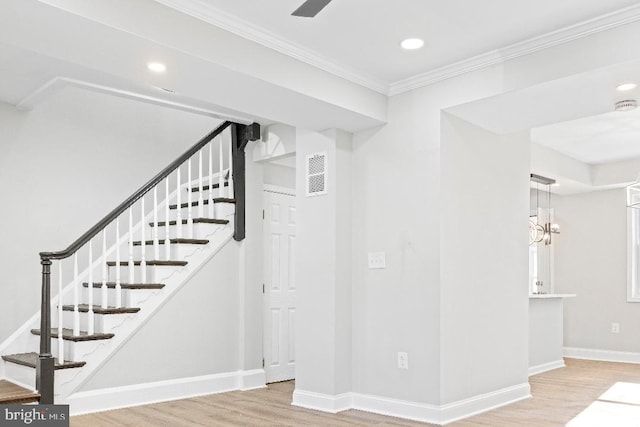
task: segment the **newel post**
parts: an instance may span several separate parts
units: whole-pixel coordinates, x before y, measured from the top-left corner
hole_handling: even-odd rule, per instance
[[[248,142],[260,139],[260,126],[257,122],[250,125],[231,124],[233,164],[232,171],[233,176],[234,196],[236,207],[234,222],[235,225],[234,236],[235,241],[240,241],[244,239],[246,234],[245,227],[245,148]]]
[[[36,366],[36,388],[41,395],[40,404],[54,404],[54,359],[51,353],[51,313],[50,309],[51,293],[50,285],[51,267],[52,263],[50,259],[41,259],[42,271],[42,288],[40,336],[40,351]]]

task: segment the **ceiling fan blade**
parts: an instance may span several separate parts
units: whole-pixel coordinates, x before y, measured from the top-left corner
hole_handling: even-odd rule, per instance
[[[292,13],[293,16],[304,17],[315,17],[325,6],[329,4],[332,0],[307,0],[297,9]]]

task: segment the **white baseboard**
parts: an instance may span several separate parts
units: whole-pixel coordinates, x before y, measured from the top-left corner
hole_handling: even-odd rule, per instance
[[[325,412],[335,413],[350,409],[355,409],[389,416],[434,424],[443,425],[531,397],[530,388],[528,382],[519,385],[503,389],[444,405],[439,406],[357,393],[349,393],[333,396],[299,390],[294,391],[293,405]]]
[[[441,407],[433,405],[369,395],[354,393],[353,399],[354,403],[352,409],[356,409],[377,414],[413,420],[436,424],[440,424]]]
[[[441,406],[441,420],[440,424],[447,424],[465,418],[492,410],[531,397],[530,384],[528,382],[505,388]]]
[[[593,349],[578,348],[564,347],[562,356],[570,358],[592,360],[612,362],[631,363],[640,364],[640,353],[605,350]]]
[[[293,394],[292,405],[324,412],[335,413],[350,409],[353,409],[353,393],[347,393],[334,396],[319,393],[300,390],[296,389]]]
[[[563,359],[555,361],[530,367],[529,368],[529,376],[537,375],[538,374],[552,370],[565,367],[566,366]]]
[[[242,391],[246,391],[266,387],[266,375],[264,369],[256,369],[252,370],[246,371],[241,371],[240,381],[238,389]]]
[[[143,405],[206,395],[237,390],[244,390],[265,387],[264,379],[265,375],[262,369],[247,371],[241,371],[155,382],[73,393],[64,403],[70,404],[70,415],[77,415]]]

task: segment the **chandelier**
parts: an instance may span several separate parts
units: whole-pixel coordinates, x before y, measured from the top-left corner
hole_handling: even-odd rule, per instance
[[[529,221],[529,245],[536,244],[542,242],[546,245],[550,245],[552,240],[552,234],[559,234],[559,225],[551,223],[551,197],[550,186],[556,182],[555,180],[531,173],[530,180],[536,184],[536,212],[535,221],[531,219]],[[539,203],[540,185],[546,186],[547,206],[547,217],[545,222],[541,224],[541,220],[539,212]],[[638,184],[638,206],[640,209],[640,181]]]

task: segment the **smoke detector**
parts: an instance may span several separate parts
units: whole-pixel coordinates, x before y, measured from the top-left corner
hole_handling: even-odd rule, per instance
[[[633,110],[637,108],[638,104],[636,100],[621,100],[623,101],[616,102],[615,105],[615,111],[628,111]]]

